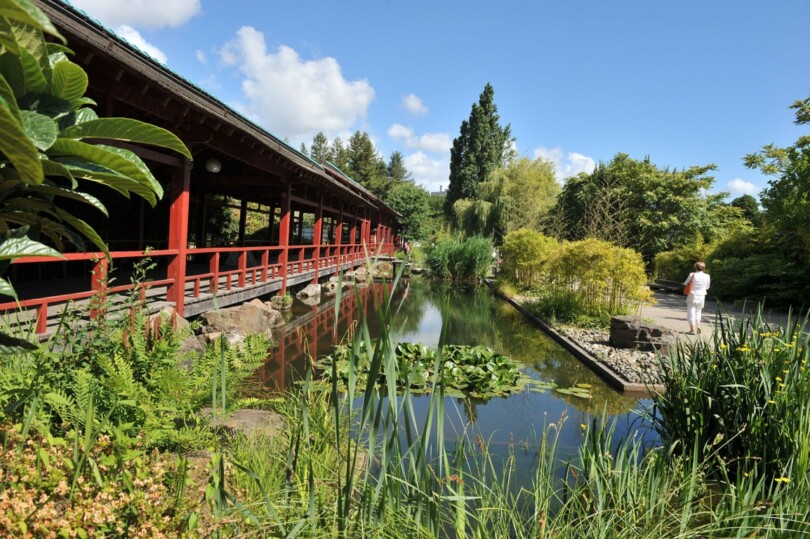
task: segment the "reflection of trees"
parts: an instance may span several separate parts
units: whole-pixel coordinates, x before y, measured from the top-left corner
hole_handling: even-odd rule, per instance
[[[555,396],[584,412],[599,415],[604,409],[609,414],[618,414],[626,412],[634,407],[635,399],[627,398],[609,387],[594,373],[538,328],[532,325],[518,312],[511,306],[501,301],[497,311],[497,324],[493,324],[500,342],[505,344],[502,353],[533,368],[541,381],[554,381],[559,387],[570,387],[578,383],[591,384],[592,400],[556,393]]]
[[[400,281],[400,285],[394,293],[393,303],[395,310],[395,319],[393,323],[399,334],[412,333],[417,333],[421,324],[423,316],[426,310],[426,306],[430,301],[430,294],[429,290],[426,286],[426,280],[417,277],[409,280]]]

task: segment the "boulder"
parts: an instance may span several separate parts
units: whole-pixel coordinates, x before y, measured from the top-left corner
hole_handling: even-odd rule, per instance
[[[316,283],[311,283],[295,295],[299,299],[319,297],[321,293],[321,286]]]
[[[270,320],[270,327],[276,327],[284,325],[284,321],[283,316],[280,311],[274,308],[272,302],[263,302],[257,298],[245,303],[249,305],[254,305],[267,312]]]
[[[676,339],[675,331],[653,324],[646,323],[634,316],[613,316],[610,323],[610,345],[616,348],[635,349],[645,351],[660,351],[666,353],[670,345],[674,343]]]
[[[248,436],[252,434],[259,434],[268,437],[274,437],[283,431],[284,427],[284,421],[282,416],[274,412],[265,410],[245,409],[240,409],[231,414],[223,420],[219,418],[212,418],[211,422],[213,426],[223,428],[232,431],[238,431],[243,433]],[[201,412],[205,415],[211,415],[211,408],[204,408]]]
[[[367,270],[363,267],[361,267],[356,269],[353,273],[352,277],[354,281],[359,282],[365,282],[369,277]]]
[[[281,312],[287,312],[291,310],[292,306],[292,300],[291,296],[285,295],[278,295],[273,297],[272,297],[269,303],[271,307]]]
[[[191,334],[190,323],[182,317],[178,315],[173,306],[167,306],[159,311],[147,317],[147,324],[153,327],[158,324],[159,321],[167,320],[171,321],[173,328],[180,333]]]
[[[277,320],[267,309],[251,304],[243,304],[243,305],[206,312],[201,315],[203,321],[204,333],[219,332],[225,333],[230,342],[232,335],[243,337],[247,335],[258,334],[270,335],[270,329]]]

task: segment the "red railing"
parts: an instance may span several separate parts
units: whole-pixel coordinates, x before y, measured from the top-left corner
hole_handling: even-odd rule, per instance
[[[325,245],[262,246],[193,248],[186,250],[188,257],[208,259],[208,272],[185,274],[182,290],[182,300],[200,297],[201,293],[217,294],[223,287],[227,292],[235,287],[242,288],[281,279],[282,290],[286,289],[287,278],[314,271],[313,280],[317,280],[322,270],[357,261],[369,255],[381,255],[392,256],[394,251],[393,242],[367,248],[360,244]],[[169,288],[176,282],[172,277],[133,284],[110,286],[107,279],[109,260],[165,259],[178,256],[179,251],[175,249],[144,251],[110,251],[108,259],[102,252],[65,254],[63,258],[41,257],[28,257],[15,260],[13,265],[24,265],[38,263],[93,262],[89,290],[65,294],[53,295],[0,303],[0,314],[19,309],[25,310],[36,309],[36,332],[41,335],[47,331],[48,309],[52,306],[95,297],[102,299],[110,295],[134,290],[138,285],[141,297],[145,298],[147,289],[164,286]],[[232,254],[237,258],[236,269],[222,270],[223,255],[227,257]],[[281,254],[287,250],[286,265],[279,262],[285,258]],[[165,291],[158,299],[168,301]],[[100,314],[91,310],[89,314],[91,318]]]

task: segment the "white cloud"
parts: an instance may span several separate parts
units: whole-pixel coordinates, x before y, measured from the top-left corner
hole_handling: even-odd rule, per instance
[[[316,132],[323,131],[329,136],[348,130],[358,121],[365,118],[368,108],[376,93],[366,79],[351,81],[346,80],[336,59],[328,57],[315,60],[303,61],[294,49],[283,45],[274,52],[268,52],[264,35],[252,27],[246,26],[239,29],[235,38],[226,44],[220,51],[221,61],[227,66],[237,66],[245,77],[241,85],[247,101],[247,112],[277,135],[289,137],[291,141],[309,141]]]
[[[123,25],[134,27],[154,28],[175,27],[182,25],[201,11],[201,0],[71,0],[72,4],[109,27],[113,28]]]
[[[195,52],[195,55],[198,61],[202,64],[207,64],[207,58],[205,54],[202,50],[197,49]]]
[[[751,195],[756,197],[762,189],[754,183],[738,178],[734,178],[727,183],[728,190],[734,195],[739,196],[746,194]]]
[[[429,192],[435,192],[440,190],[440,187],[446,191],[449,181],[449,157],[445,158],[435,159],[431,158],[421,151],[418,151],[404,158],[404,163],[409,172],[411,172],[417,184],[421,184],[426,187]]]
[[[127,25],[121,25],[115,29],[116,33],[122,38],[159,62],[163,64],[167,64],[167,56],[157,47],[146,41],[146,39],[135,29]]]
[[[402,107],[412,114],[420,116],[424,115],[428,113],[428,108],[424,104],[421,98],[413,94],[408,94],[403,98],[402,103]]]
[[[394,124],[389,127],[387,133],[393,140],[402,140],[407,148],[439,153],[448,151],[452,146],[452,140],[450,136],[444,133],[425,133],[419,136],[416,135],[412,128],[399,124]]]
[[[595,160],[580,153],[572,152],[564,153],[561,147],[550,148],[539,147],[534,150],[534,157],[543,159],[552,162],[555,166],[556,180],[561,183],[565,178],[577,175],[582,172],[590,174],[595,168]]]

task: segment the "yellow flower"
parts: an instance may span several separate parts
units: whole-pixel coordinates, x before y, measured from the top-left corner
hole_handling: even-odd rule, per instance
[[[777,376],[776,378],[775,376],[775,380],[778,382],[782,382],[783,381],[781,377]]]
[[[728,348],[729,347],[725,344],[721,344],[720,347],[721,350],[724,350]]]
[[[771,404],[776,404],[776,401],[774,400],[769,400],[768,403]]]
[[[748,476],[749,478],[749,473],[747,472],[743,472],[743,476],[747,478]]]
[[[789,374],[789,370],[788,369],[784,369],[786,370],[783,370],[784,375],[785,374]]]
[[[785,348],[791,348],[795,346],[795,342],[790,342],[792,343],[786,343],[784,344]]]
[[[782,350],[779,348],[774,348],[774,352],[779,352]]]
[[[582,424],[581,422],[580,427],[582,430],[586,430],[587,429],[587,425],[583,423]]]
[[[782,388],[786,387],[786,384],[782,383],[781,384],[780,382],[779,387]]]
[[[780,477],[775,479],[775,481],[778,483],[788,483],[791,481],[790,478],[786,477]]]

